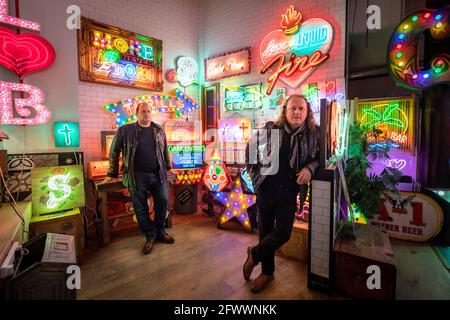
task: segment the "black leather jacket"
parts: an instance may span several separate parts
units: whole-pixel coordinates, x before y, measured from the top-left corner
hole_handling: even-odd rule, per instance
[[[271,173],[270,172],[272,168],[271,154],[272,144],[272,129],[280,129],[278,137],[279,137],[278,146],[281,147],[283,133],[280,131],[285,129],[279,126],[273,121],[268,121],[264,127],[265,131],[260,132],[258,131],[253,135],[247,146],[245,154],[246,158],[246,168],[252,180],[252,182],[255,192],[257,192],[263,181],[268,175],[277,173],[275,171]],[[298,171],[305,167],[309,169],[313,177],[319,166],[319,148],[320,128],[316,126],[312,128],[307,127],[304,134],[302,136],[300,148],[301,152]],[[250,143],[254,142],[257,141],[258,152],[254,152],[250,155],[249,148]],[[265,141],[261,141],[261,135],[266,135],[267,139]],[[273,168],[273,170],[277,170],[277,168]]]
[[[136,122],[121,126],[115,136],[111,145],[109,157],[110,165],[108,173],[108,177],[118,177],[119,156],[122,152],[123,161],[122,168],[123,184],[131,191],[135,190],[134,164],[135,154],[138,142],[138,136],[141,129]],[[153,122],[151,124],[156,142],[156,152],[160,169],[159,170],[159,176],[162,183],[167,180],[167,171],[171,169],[166,138],[165,133],[161,126]]]

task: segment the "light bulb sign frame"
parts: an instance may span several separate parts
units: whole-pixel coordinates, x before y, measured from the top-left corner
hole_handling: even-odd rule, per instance
[[[332,25],[324,19],[318,18],[311,18],[302,22],[303,16],[291,5],[287,10],[285,14],[282,14],[280,25],[282,29],[277,29],[271,32],[264,37],[260,44],[260,58],[263,65],[261,72],[262,74],[271,73],[267,80],[269,84],[266,92],[269,96],[279,79],[294,89],[302,83],[322,64],[329,58],[329,53],[332,47],[334,33]]]
[[[80,147],[80,135],[79,124],[76,122],[54,122],[54,126],[55,148],[63,148]]]
[[[450,52],[444,52],[432,58],[429,69],[421,70],[419,60],[419,42],[424,32],[429,30],[433,40],[442,41],[450,36],[450,5],[437,9],[421,9],[410,14],[403,19],[397,26],[392,34],[388,45],[387,58],[388,69],[392,78],[398,85],[411,90],[424,90],[435,85],[442,83],[450,83]]]
[[[144,36],[83,17],[81,17],[81,28],[78,32],[79,77],[81,81],[100,83],[124,87],[128,87],[158,91],[163,91],[162,54],[162,41],[149,37]]]

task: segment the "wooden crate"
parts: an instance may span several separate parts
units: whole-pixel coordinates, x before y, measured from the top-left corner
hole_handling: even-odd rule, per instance
[[[356,240],[349,236],[346,232],[341,232],[336,240],[334,249],[335,253],[335,285],[337,289],[357,299],[374,299],[391,300],[395,299],[396,287],[396,271],[394,255],[386,232],[374,226],[356,224]],[[380,267],[381,284],[381,288],[370,290],[367,286],[367,279],[371,276],[373,272],[368,273],[367,268],[372,265]]]
[[[282,255],[296,260],[302,263],[307,263],[308,243],[308,223],[304,222],[302,223],[295,223],[291,235],[290,240],[281,247],[280,246],[279,253]]]
[[[30,232],[35,236],[46,233],[50,233],[70,235],[74,236],[75,240],[76,253],[77,257],[77,263],[82,264],[82,254],[84,245],[83,230],[83,219],[79,209],[77,208],[67,212],[38,216],[33,216],[30,225]]]

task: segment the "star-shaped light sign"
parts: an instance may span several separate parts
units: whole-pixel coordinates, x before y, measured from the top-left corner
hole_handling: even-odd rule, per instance
[[[239,175],[235,180],[233,184],[232,188],[230,192],[213,192],[214,197],[219,201],[225,206],[224,212],[220,215],[219,220],[219,226],[225,223],[235,217],[248,231],[252,231],[247,210],[251,206],[256,203],[256,196],[254,195],[244,194]]]

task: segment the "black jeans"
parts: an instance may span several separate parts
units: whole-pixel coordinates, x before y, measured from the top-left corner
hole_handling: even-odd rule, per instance
[[[255,263],[262,262],[262,273],[269,276],[273,274],[275,269],[275,252],[285,243],[290,239],[297,207],[297,196],[298,190],[286,190],[281,188],[274,194],[269,194],[262,192],[258,192],[256,201],[258,209],[259,225],[259,244],[252,249],[252,258]]]
[[[156,237],[165,233],[165,220],[169,204],[168,187],[167,182],[160,183],[160,181],[158,172],[154,173],[135,172],[136,190],[131,192],[131,197],[133,202],[134,208],[139,226],[142,232],[145,236],[147,240],[155,239]],[[155,213],[153,222],[149,216],[149,203],[148,205],[149,194],[151,194],[153,198]]]

